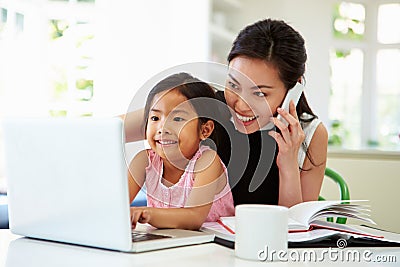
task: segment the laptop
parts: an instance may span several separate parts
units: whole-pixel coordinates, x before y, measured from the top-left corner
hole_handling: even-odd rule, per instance
[[[4,140],[5,148],[6,176],[8,187],[9,215],[10,230],[15,234],[41,239],[127,252],[140,252],[210,242],[214,239],[214,235],[201,232],[177,229],[156,229],[148,225],[139,224],[135,230],[131,230],[127,175],[127,163],[124,152],[125,144],[122,119],[117,118],[16,118],[3,121]]]

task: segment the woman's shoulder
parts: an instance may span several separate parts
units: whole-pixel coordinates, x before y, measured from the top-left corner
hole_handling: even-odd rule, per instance
[[[323,123],[319,123],[314,132],[313,136],[309,138],[309,140],[307,143],[307,147],[308,151],[310,151],[312,155],[312,161],[317,165],[321,164],[325,162],[326,162],[327,155],[328,139],[328,132],[326,128]],[[304,151],[303,154],[299,159],[302,158],[302,162],[299,161],[299,165],[306,169],[311,168],[313,168],[312,163],[311,165],[308,159],[306,164],[305,162],[306,158]],[[300,155],[301,151],[299,151]]]
[[[306,148],[299,150],[298,159],[299,166],[304,166],[304,162],[306,158],[306,151],[312,151],[313,157],[314,162],[323,162],[326,157],[326,153],[328,138],[328,133],[326,128],[322,122],[318,117],[305,113],[303,113],[300,118],[301,125],[305,135],[305,139],[304,141]]]
[[[299,116],[301,126],[306,136],[310,136],[312,137],[316,130],[322,123],[322,122],[317,116],[306,113],[304,113]]]
[[[312,143],[310,142],[314,143],[318,143],[323,140],[327,139],[328,133],[326,128],[321,119],[314,115],[311,115],[307,113],[304,113],[299,117],[301,126],[306,136],[305,141],[308,147]]]
[[[310,147],[313,143],[316,144],[327,143],[328,139],[328,132],[324,124],[320,121],[317,125],[314,131],[313,137],[310,143]]]

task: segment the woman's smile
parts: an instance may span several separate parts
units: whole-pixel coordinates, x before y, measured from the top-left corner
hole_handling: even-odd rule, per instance
[[[248,122],[254,120],[258,118],[258,116],[243,116],[238,113],[235,113],[236,117],[241,121],[244,122]]]

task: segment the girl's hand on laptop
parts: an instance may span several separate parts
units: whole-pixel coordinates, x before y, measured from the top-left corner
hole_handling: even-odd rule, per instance
[[[132,229],[135,229],[138,222],[141,223],[149,223],[150,219],[150,213],[147,207],[131,207],[130,209],[131,213],[131,217]]]

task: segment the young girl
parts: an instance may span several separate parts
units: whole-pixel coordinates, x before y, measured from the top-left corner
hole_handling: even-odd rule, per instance
[[[130,202],[134,199],[141,187],[146,185],[148,207],[131,207],[131,214],[132,227],[135,228],[137,223],[148,223],[158,228],[170,228],[199,229],[204,221],[215,221],[222,216],[229,216],[234,214],[233,199],[230,190],[226,168],[215,151],[202,144],[202,140],[206,139],[212,135],[214,130],[214,120],[217,112],[214,108],[215,94],[212,88],[207,84],[185,73],[180,73],[169,76],[157,84],[151,91],[148,96],[145,107],[145,135],[151,149],[139,152],[130,163],[129,186]]]

